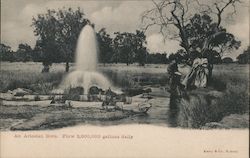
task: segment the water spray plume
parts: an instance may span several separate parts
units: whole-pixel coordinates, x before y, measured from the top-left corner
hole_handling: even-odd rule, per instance
[[[78,39],[76,53],[75,59],[76,63],[76,69],[72,72],[68,74],[59,87],[61,89],[73,88],[78,87],[83,87],[84,89],[84,94],[88,94],[88,89],[92,86],[96,86],[101,88],[103,89],[107,89],[112,86],[111,85],[109,81],[104,75],[97,71],[97,61],[98,63],[97,57],[98,47],[97,43],[94,29],[90,26],[86,25],[82,30]]]

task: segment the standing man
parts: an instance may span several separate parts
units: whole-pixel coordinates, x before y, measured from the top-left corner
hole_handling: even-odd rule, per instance
[[[175,89],[176,84],[175,83],[175,72],[178,72],[178,67],[176,59],[172,60],[167,69],[167,73],[169,74],[169,78],[168,79],[170,87],[170,91],[173,91],[171,90]]]
[[[179,72],[178,67],[177,59],[173,59],[175,60],[172,60],[167,69],[168,75],[169,73],[169,78],[170,92],[172,96],[177,96],[182,95],[183,91],[182,92],[183,86],[180,81],[181,79],[181,75],[183,75]]]

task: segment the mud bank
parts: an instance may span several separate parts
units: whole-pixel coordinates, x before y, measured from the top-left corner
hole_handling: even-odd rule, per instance
[[[53,106],[49,107],[33,106],[9,106],[1,105],[0,117],[1,121],[1,130],[34,130],[51,129],[64,127],[68,126],[72,126],[81,123],[85,123],[89,121],[101,121],[103,122],[113,120],[118,120],[134,115],[134,113],[130,111],[119,111],[111,109],[109,110],[103,110],[99,108],[89,107],[74,108],[60,107]]]

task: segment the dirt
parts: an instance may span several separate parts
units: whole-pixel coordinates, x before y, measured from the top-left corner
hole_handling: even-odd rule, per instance
[[[119,111],[112,109],[107,110],[103,110],[99,108],[91,108],[93,107],[85,108],[87,107],[81,108],[71,108],[51,106],[52,107],[28,106],[10,106],[0,105],[1,130],[34,130],[51,129],[64,127],[68,126],[72,126],[86,121],[104,121],[117,120],[125,118],[134,114],[129,111]]]
[[[249,128],[249,114],[245,113],[247,114],[241,114],[243,115],[237,114],[232,114],[223,118],[220,122],[221,123],[231,128]]]
[[[249,114],[245,113],[247,114],[232,114],[228,116],[226,116],[219,122],[214,122],[206,123],[205,126],[201,127],[204,129],[222,129],[239,128],[249,128]]]
[[[99,126],[106,125],[135,124],[152,124],[157,125],[168,126],[168,115],[167,115],[169,99],[164,97],[152,97],[146,102],[152,106],[147,113],[139,113],[131,108],[129,104],[123,105],[123,110],[115,110],[114,108],[102,109],[100,104],[100,107],[89,104],[89,106],[85,106],[86,102],[81,102],[81,106],[72,101],[72,107],[58,106],[49,106],[49,103],[45,103],[43,102],[41,107],[39,100],[37,106],[34,101],[26,102],[30,104],[25,105],[24,102],[17,104],[13,103],[9,104],[5,101],[0,104],[0,109],[1,131],[6,130],[38,130],[53,129],[77,125],[84,124],[98,125]],[[148,98],[139,97],[138,95],[133,98],[133,106],[138,108],[137,104],[144,103]],[[154,93],[155,89],[151,92]]]

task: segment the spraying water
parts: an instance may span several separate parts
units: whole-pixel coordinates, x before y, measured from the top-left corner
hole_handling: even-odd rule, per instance
[[[88,25],[86,25],[82,30],[78,39],[76,53],[76,69],[82,71],[96,71],[97,61],[97,55],[98,49],[96,40],[95,33],[92,27]]]
[[[76,70],[75,70],[68,75],[66,77],[63,81],[60,86],[60,89],[65,89],[69,88],[82,87],[84,88],[84,94],[87,94],[90,87],[93,86],[97,86],[103,89],[108,89],[111,85],[108,79],[100,73],[97,70],[97,57],[98,47],[95,35],[95,31],[94,30],[91,26],[87,25],[82,29],[82,30],[78,39],[76,53],[75,62],[76,60]]]

